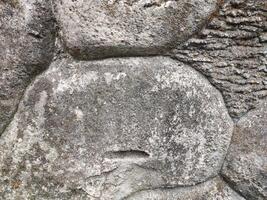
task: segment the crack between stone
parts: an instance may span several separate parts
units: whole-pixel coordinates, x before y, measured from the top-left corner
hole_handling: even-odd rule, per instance
[[[0,139],[1,137],[7,130],[10,125],[13,121],[19,109],[21,103],[24,97],[27,90],[31,84],[36,79],[38,75],[36,75],[36,76],[32,78],[32,79],[24,90],[23,93],[19,99],[16,108],[12,114],[9,121],[5,126],[3,130],[0,134]]]
[[[186,186],[179,186],[167,187],[161,186],[163,187],[158,187],[143,189],[136,191],[131,193],[125,197],[124,197],[120,200],[126,200],[132,196],[139,193],[144,191],[148,191],[160,189],[164,190],[165,189],[179,189],[186,188],[197,187],[197,186],[205,183],[209,181],[213,181],[211,180],[217,177],[215,176],[216,177],[211,177],[205,181],[200,183],[194,184],[196,185]],[[245,196],[237,190],[230,184],[229,183],[220,173],[219,176],[221,179],[221,181],[226,182],[224,183],[228,186],[240,196],[244,198],[246,200],[247,200]]]
[[[2,132],[0,132],[0,140],[1,138],[1,137],[7,130],[10,125],[13,121],[19,109],[21,103],[25,96],[26,91],[28,90],[31,85],[37,78],[48,70],[52,62],[52,60],[45,66],[49,66],[46,68],[45,69],[44,68],[45,65],[40,66],[40,69],[44,69],[45,70],[40,70],[42,71],[38,72],[34,75],[33,75],[31,79],[25,88],[18,101],[18,103],[16,107],[16,108],[12,114],[10,118],[10,120],[5,126]]]
[[[122,198],[121,200],[126,200],[132,196],[139,193],[144,191],[148,191],[160,189],[164,190],[167,189],[176,189],[189,188],[196,187],[209,181],[211,181],[217,177],[219,175],[215,175],[215,176],[210,177],[204,181],[202,182],[197,183],[194,185],[175,185],[171,187],[162,186],[158,187],[153,187],[145,189],[141,189],[133,192],[128,195],[127,196]]]
[[[10,120],[4,127],[2,132],[0,132],[0,139],[1,137],[4,133],[5,131],[6,133],[6,131],[14,119],[15,116],[18,110],[20,102],[21,102],[22,98],[23,95],[24,97],[24,93],[19,99],[18,104],[16,107],[16,108],[12,114],[10,118]],[[24,92],[25,94],[25,91]]]
[[[231,183],[227,178],[228,177],[223,176],[223,174],[219,173],[219,175],[224,182],[234,191],[239,195],[245,199],[246,200],[247,200],[245,196],[239,191],[235,189]]]

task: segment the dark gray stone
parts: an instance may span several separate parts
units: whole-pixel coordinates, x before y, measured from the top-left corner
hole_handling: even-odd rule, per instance
[[[54,37],[54,25],[51,5],[51,1],[41,0],[13,0],[5,1],[0,1],[0,135],[11,120],[16,109],[20,99],[23,94],[25,89],[35,75],[39,73],[48,67],[53,55]]]
[[[244,195],[247,199],[256,200],[263,200],[267,198],[267,102],[266,100],[260,104],[259,108],[250,112],[245,116],[241,118],[235,127],[231,145],[223,167],[222,174],[225,178],[234,188]]]

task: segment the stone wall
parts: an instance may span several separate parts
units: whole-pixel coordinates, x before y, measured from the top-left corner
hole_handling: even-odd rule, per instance
[[[0,5],[0,200],[22,199],[81,200],[200,200],[243,200],[262,200],[267,198],[267,58],[267,2],[262,0],[100,0],[1,0]]]

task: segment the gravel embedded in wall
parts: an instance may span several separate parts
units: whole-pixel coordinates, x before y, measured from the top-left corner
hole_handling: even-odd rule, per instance
[[[234,119],[238,119],[252,109],[256,108],[259,101],[267,97],[267,42],[266,38],[267,22],[267,6],[266,1],[250,0],[233,0],[226,2],[219,11],[218,15],[196,36],[188,40],[184,45],[180,46],[174,51],[175,57],[179,60],[189,64],[209,78],[212,84],[222,92],[225,102],[230,114]]]

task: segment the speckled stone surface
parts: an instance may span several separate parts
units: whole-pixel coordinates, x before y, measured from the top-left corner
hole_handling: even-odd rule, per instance
[[[67,59],[53,63],[48,71],[37,78],[27,91],[15,119],[0,140],[2,154],[1,159],[1,169],[6,169],[4,175],[9,183],[15,180],[22,182],[17,191],[26,189],[35,182],[35,176],[43,179],[48,177],[72,188],[81,188],[91,195],[103,199],[120,199],[135,191],[163,186],[194,185],[217,175],[220,169],[231,138],[233,124],[228,114],[220,94],[208,81],[190,67],[166,57],[108,59],[103,61],[79,62]],[[38,182],[38,184],[50,184],[50,182]],[[2,178],[1,187],[4,182]]]
[[[191,35],[197,32],[201,28],[212,13],[216,11],[218,0],[180,0],[178,1],[170,0],[87,0],[89,1],[79,0],[71,1],[67,0],[61,0],[56,2],[56,13],[57,19],[61,28],[61,36],[68,51],[75,57],[81,59],[91,59],[104,57],[138,55],[142,56],[159,54],[165,52],[176,45],[184,41]]]

